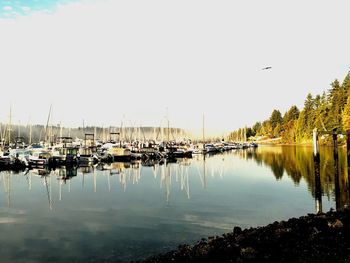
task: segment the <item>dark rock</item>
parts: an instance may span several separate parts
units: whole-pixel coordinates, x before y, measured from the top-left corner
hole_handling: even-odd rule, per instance
[[[236,226],[235,228],[234,226],[233,232],[234,234],[238,235],[242,233],[242,229],[240,227]]]
[[[275,222],[264,227],[252,228],[242,230],[240,227],[234,227],[233,232],[224,235],[220,237],[210,237],[207,239],[203,239],[192,246],[186,245],[179,245],[178,250],[159,255],[148,258],[143,262],[350,262],[350,208],[346,208],[341,211],[331,211],[324,214],[311,214],[298,218],[292,218],[287,221]]]

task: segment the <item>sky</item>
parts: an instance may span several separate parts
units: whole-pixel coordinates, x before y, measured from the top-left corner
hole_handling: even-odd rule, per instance
[[[147,126],[166,126],[169,119],[169,125],[200,132],[204,115],[206,133],[224,134],[231,130],[269,118],[273,109],[278,109],[283,113],[293,105],[302,106],[308,93],[315,95],[327,90],[336,78],[342,81],[350,69],[349,2],[345,1],[302,1],[258,0],[236,1],[179,0],[175,1],[153,0],[77,0],[73,1],[13,0],[0,0],[0,122],[7,123],[11,106],[13,123],[46,123],[50,105],[53,109],[51,122],[73,127],[84,125],[119,126],[123,120],[124,125]],[[270,71],[261,69],[271,65]]]

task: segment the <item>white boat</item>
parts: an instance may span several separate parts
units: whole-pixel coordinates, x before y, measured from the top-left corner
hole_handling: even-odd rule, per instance
[[[28,161],[30,166],[41,166],[48,165],[49,161],[49,160],[51,156],[50,152],[45,150],[35,150],[33,151],[32,151]]]
[[[130,161],[131,159],[131,153],[130,149],[126,148],[122,148],[116,145],[115,145],[107,150],[107,152],[112,156],[113,156],[114,161]]]
[[[9,156],[15,159],[21,164],[26,165],[24,166],[29,166],[29,158],[31,154],[31,152],[29,150],[21,148],[17,149],[10,149],[9,154]]]

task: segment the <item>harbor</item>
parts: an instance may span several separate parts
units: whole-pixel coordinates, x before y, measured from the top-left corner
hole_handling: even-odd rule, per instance
[[[118,161],[127,162],[137,160],[141,160],[145,163],[155,161],[176,161],[176,158],[192,158],[193,155],[204,154],[212,154],[239,149],[253,148],[258,146],[257,143],[244,141],[238,142],[211,139],[205,140],[204,133],[201,140],[193,140],[185,137],[186,135],[181,129],[175,128],[161,128],[157,127],[143,128],[128,127],[103,129],[99,128],[90,128],[91,132],[83,134],[81,138],[77,137],[63,136],[63,127],[57,127],[53,128],[52,126],[43,127],[39,137],[36,142],[32,137],[32,128],[29,126],[29,133],[24,138],[22,129],[22,137],[19,125],[17,128],[17,133],[12,131],[11,122],[8,123],[1,135],[0,154],[0,170],[5,170],[40,167],[47,166],[51,168],[63,165],[70,165],[79,166],[94,165],[100,163],[109,163]],[[84,132],[88,128],[82,128]],[[148,131],[148,135],[144,130]],[[69,129],[69,136],[71,132]]]
[[[221,262],[350,262],[350,74],[348,26],[350,22],[348,1],[296,1],[285,3],[276,0],[264,1],[173,1],[23,0],[2,0],[0,4],[0,95],[0,263],[83,262],[91,263],[164,262]]]

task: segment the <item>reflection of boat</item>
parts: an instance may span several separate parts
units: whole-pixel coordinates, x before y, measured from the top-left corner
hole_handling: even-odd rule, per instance
[[[93,167],[88,165],[86,166],[80,166],[80,164],[78,169],[80,173],[81,172],[83,174],[91,173],[93,171]]]
[[[69,167],[70,166],[63,166],[56,170],[55,173],[59,178],[60,180],[65,181],[71,179],[73,177],[77,176],[77,168],[73,166]]]
[[[50,170],[46,167],[47,168],[40,169],[36,168],[38,169],[32,169],[31,171],[32,173],[37,175],[41,177],[46,176],[50,174]]]
[[[164,163],[164,160],[163,159],[159,160],[153,159],[144,159],[141,161],[141,165],[147,167],[153,167],[158,164],[161,165],[165,164]],[[175,161],[176,163],[176,158]]]
[[[131,167],[131,164],[128,162],[115,162],[113,163],[107,164],[103,167],[108,170],[114,169],[121,170],[126,169]]]

